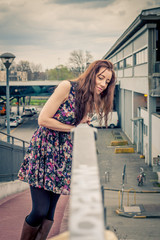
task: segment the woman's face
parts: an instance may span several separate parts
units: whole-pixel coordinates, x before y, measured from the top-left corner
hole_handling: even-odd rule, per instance
[[[95,90],[98,95],[102,93],[107,87],[108,85],[111,80],[112,76],[112,71],[107,69],[103,67],[101,67],[99,71],[96,75],[96,81]]]

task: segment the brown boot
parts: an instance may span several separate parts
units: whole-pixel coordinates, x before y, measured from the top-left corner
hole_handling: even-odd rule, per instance
[[[36,237],[35,240],[46,240],[47,237],[52,226],[53,222],[53,221],[46,219],[44,219],[40,227]]]
[[[35,238],[37,234],[38,230],[40,226],[36,227],[33,227],[29,225],[26,221],[26,219],[23,225],[21,236],[20,240],[35,240]]]

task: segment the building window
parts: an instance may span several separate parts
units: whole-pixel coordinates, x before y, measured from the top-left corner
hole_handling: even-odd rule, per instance
[[[122,60],[118,62],[117,65],[117,66],[119,70],[122,69],[123,69],[124,65],[124,61]]]
[[[148,126],[144,124],[144,128],[143,129],[144,135],[148,136]]]
[[[118,68],[117,64],[118,65],[117,63],[112,64],[114,65],[114,70],[116,71]]]
[[[135,65],[137,65],[145,63],[148,61],[148,56],[147,49],[145,49],[136,53],[135,54]]]
[[[124,67],[126,68],[134,66],[133,65],[133,57],[131,56],[124,59]]]

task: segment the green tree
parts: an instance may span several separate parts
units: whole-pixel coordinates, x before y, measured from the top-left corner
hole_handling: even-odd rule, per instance
[[[48,81],[49,80],[62,80],[73,79],[74,77],[74,75],[71,70],[66,67],[67,66],[62,65],[58,65],[58,66],[55,67],[57,68],[47,70]]]

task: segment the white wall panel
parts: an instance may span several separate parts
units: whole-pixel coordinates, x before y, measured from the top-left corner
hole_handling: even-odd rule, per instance
[[[143,34],[139,36],[139,37],[134,40],[133,45],[134,51],[136,51],[142,48],[148,44],[148,32],[146,31],[144,32],[143,33]]]
[[[123,77],[123,70],[118,70],[117,73],[117,77],[121,77],[119,78]]]
[[[117,61],[121,60],[123,57],[123,51],[120,51],[117,55]]]
[[[124,77],[132,77],[132,68],[125,68],[124,71]]]
[[[124,58],[129,55],[132,54],[132,44],[131,43],[125,47],[124,50]]]
[[[133,78],[127,77],[129,78],[119,78],[116,80],[120,81],[120,88],[133,91],[136,92],[138,92],[142,94],[147,94],[148,92],[148,78],[146,77],[141,77]]]
[[[148,76],[148,63],[143,64],[139,65],[138,65],[134,67],[134,75],[135,77],[140,76]]]

